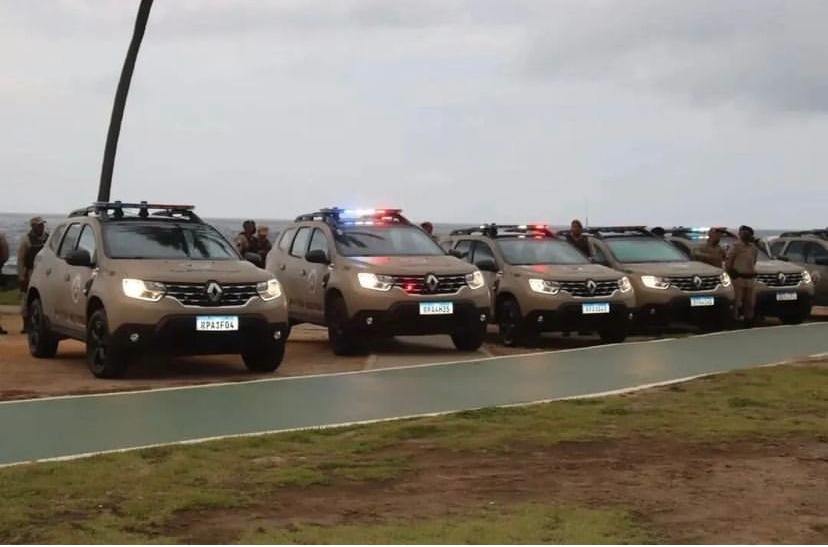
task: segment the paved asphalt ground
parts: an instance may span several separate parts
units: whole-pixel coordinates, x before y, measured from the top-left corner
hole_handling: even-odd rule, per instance
[[[0,408],[0,465],[210,438],[360,422],[499,405],[516,404],[605,392],[804,357],[828,352],[828,322],[789,327],[773,327],[700,336],[468,360],[462,362],[379,369],[301,377],[264,379],[250,382],[136,392],[1,402]]]

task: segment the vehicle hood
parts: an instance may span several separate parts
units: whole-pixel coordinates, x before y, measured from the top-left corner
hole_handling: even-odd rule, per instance
[[[599,280],[614,280],[619,279],[622,275],[621,273],[601,265],[593,264],[579,264],[577,265],[536,265],[512,266],[512,272],[527,277],[539,277],[552,280],[561,281],[579,281],[588,279]]]
[[[788,274],[791,273],[799,273],[803,271],[802,267],[795,264],[779,260],[762,260],[757,261],[755,269],[757,273],[763,273],[761,274],[771,273],[775,274],[781,272]]]
[[[360,271],[366,271],[379,274],[396,275],[425,275],[430,273],[437,274],[466,274],[474,271],[475,267],[467,262],[450,255],[439,255],[435,256],[403,256],[381,257],[344,257],[344,268]]]
[[[197,283],[211,281],[216,281],[220,283],[248,283],[264,281],[270,279],[272,275],[249,262],[240,260],[202,261],[156,260],[110,260],[107,264],[107,268],[116,275],[152,281],[188,283]]]
[[[693,261],[687,261],[685,262],[651,263],[629,263],[623,265],[623,271],[640,274],[660,276],[681,276],[704,275],[719,275],[723,270],[704,263]]]

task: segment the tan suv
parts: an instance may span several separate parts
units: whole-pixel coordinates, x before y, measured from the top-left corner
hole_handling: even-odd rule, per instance
[[[26,302],[29,309],[28,342],[32,355],[43,358],[55,356],[60,339],[71,338],[86,342],[88,367],[96,377],[122,377],[133,358],[143,353],[157,351],[178,355],[240,353],[251,371],[273,371],[281,364],[287,336],[287,310],[280,283],[269,273],[243,260],[228,241],[217,230],[200,220],[190,206],[113,203],[100,203],[74,212],[53,232],[45,248],[37,255]]]
[[[605,342],[621,342],[626,338],[635,301],[632,285],[623,274],[601,265],[593,264],[572,245],[559,239],[544,225],[504,225],[489,224],[476,227],[454,230],[446,244],[452,252],[463,257],[482,271],[492,292],[493,312],[502,343],[509,346],[531,344],[539,333],[553,331],[597,331]]]
[[[643,226],[627,227],[592,227],[584,230],[588,237],[593,261],[623,272],[629,277],[636,294],[636,320],[663,326],[673,322],[689,322],[697,325],[704,330],[720,330],[728,325],[732,316],[734,293],[729,276],[722,269],[691,260],[668,241],[654,235]]]
[[[449,255],[423,230],[413,225],[397,209],[369,210],[350,210],[331,208],[300,216],[284,230],[278,243],[267,256],[266,268],[275,274],[285,287],[291,323],[311,323],[327,326],[334,353],[344,355],[364,349],[366,338],[374,336],[449,334],[458,350],[475,351],[483,342],[488,318],[489,294],[481,272],[458,258]]]
[[[755,288],[757,317],[776,317],[787,324],[798,324],[810,316],[814,293],[814,287],[809,272],[801,266],[773,259],[765,251],[765,244],[757,244],[759,251],[756,266],[756,279]],[[707,240],[709,228],[676,227],[665,230],[667,239],[690,257],[694,257],[693,250]],[[721,237],[720,245],[726,249],[737,240],[736,233],[720,227]]]

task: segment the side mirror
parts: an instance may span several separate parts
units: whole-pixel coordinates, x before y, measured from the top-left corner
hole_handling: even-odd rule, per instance
[[[244,259],[252,263],[259,268],[263,268],[264,264],[262,259],[260,255],[256,253],[248,252],[244,254]]]
[[[305,257],[306,261],[316,264],[329,264],[330,262],[326,252],[320,249],[315,249],[308,252]]]
[[[815,259],[815,264],[821,266],[828,266],[828,257],[820,257]]]
[[[66,262],[71,266],[75,266],[91,268],[93,265],[92,259],[90,253],[84,249],[77,249],[70,252],[65,258]]]
[[[497,266],[494,260],[486,258],[488,259],[482,259],[476,262],[475,265],[479,270],[489,272],[497,272],[498,270]]]
[[[447,254],[448,254],[457,258],[461,259],[465,259],[465,254],[454,248],[447,250]]]

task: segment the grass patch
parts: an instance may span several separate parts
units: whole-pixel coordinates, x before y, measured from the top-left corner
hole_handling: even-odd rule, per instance
[[[731,373],[683,384],[680,390],[668,388],[591,400],[574,400],[524,407],[478,410],[445,416],[218,441],[195,445],[155,448],[67,462],[30,465],[0,469],[0,543],[117,543],[179,541],[167,525],[182,511],[254,508],[278,502],[281,489],[314,487],[329,488],[394,480],[409,472],[429,472],[416,466],[421,450],[507,452],[562,442],[643,436],[685,442],[755,438],[781,438],[798,435],[813,439],[828,439],[828,368],[817,366],[784,366]],[[315,527],[298,522],[289,529],[241,529],[242,541],[283,542],[505,542],[547,542],[590,543],[647,541],[625,513],[605,508],[565,508],[530,505],[490,513],[467,513],[455,518],[402,522],[380,521],[367,526]]]
[[[325,544],[329,543],[356,544],[539,544],[547,543],[566,544],[608,544],[653,542],[654,538],[647,532],[637,526],[629,514],[621,510],[596,510],[577,507],[551,507],[540,505],[522,505],[505,510],[490,509],[442,518],[409,520],[369,525],[316,526],[299,524],[279,529],[265,529],[246,534],[240,539],[240,543],[295,544]]]
[[[5,290],[0,290],[0,305],[18,305],[21,303],[22,295],[18,289],[7,289]]]

